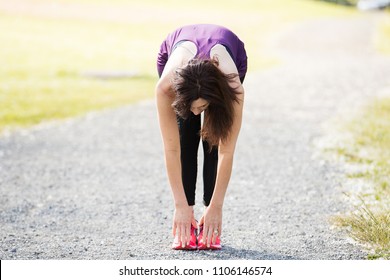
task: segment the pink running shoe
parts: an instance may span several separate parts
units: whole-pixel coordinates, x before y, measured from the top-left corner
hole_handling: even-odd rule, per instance
[[[210,244],[210,247],[207,247],[207,244],[203,243],[202,239],[203,237],[203,226],[200,226],[199,228],[198,243],[198,249],[201,250],[219,250],[222,248],[221,243],[220,237],[218,235],[214,244]]]
[[[189,244],[184,247],[183,248],[181,242],[179,242],[178,237],[179,236],[176,236],[172,245],[172,249],[177,250],[196,250],[197,248],[197,229],[191,225],[191,238]]]

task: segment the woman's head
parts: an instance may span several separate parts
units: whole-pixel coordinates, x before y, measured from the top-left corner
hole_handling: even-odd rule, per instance
[[[215,59],[200,59],[196,58],[189,61],[189,63],[176,71],[173,81],[173,88],[176,94],[174,102],[172,105],[177,115],[185,119],[191,116],[191,112],[196,115],[205,111],[203,127],[201,131],[201,135],[204,140],[208,141],[211,146],[217,146],[220,140],[224,141],[228,138],[234,119],[234,102],[238,102],[235,89],[230,86],[229,82],[237,76],[237,74],[229,75],[225,75],[218,67],[218,61]]]

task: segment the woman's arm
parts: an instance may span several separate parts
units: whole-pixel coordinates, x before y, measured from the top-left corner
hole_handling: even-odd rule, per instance
[[[187,203],[182,182],[181,172],[180,151],[180,141],[178,127],[175,114],[171,106],[173,100],[159,83],[156,88],[156,96],[158,116],[160,127],[163,143],[166,168],[169,181],[174,196],[175,206],[180,206]]]
[[[159,123],[163,141],[165,162],[169,183],[171,187],[175,205],[175,212],[173,222],[173,235],[179,235],[179,241],[184,246],[190,242],[190,231],[193,214],[192,209],[188,204],[182,181],[181,168],[181,162],[180,155],[181,151],[179,131],[175,112],[171,106],[174,100],[174,94],[171,88],[171,82],[173,73],[178,66],[182,65],[184,61],[188,60],[189,55],[187,50],[182,48],[177,48],[171,55],[165,67],[161,77],[156,86],[155,91],[157,106]]]
[[[203,242],[209,246],[210,244],[215,242],[217,235],[221,235],[222,229],[222,210],[225,196],[228,186],[232,171],[233,161],[236,144],[241,126],[244,100],[244,91],[241,85],[240,87],[241,94],[238,95],[239,103],[234,104],[235,112],[235,116],[231,133],[228,139],[225,143],[221,142],[219,146],[217,175],[216,182],[212,198],[209,205],[206,209],[204,216],[200,223],[204,223],[204,227]],[[218,230],[218,234],[213,234],[215,230]]]
[[[216,183],[212,199],[211,198],[210,206],[215,207],[222,208],[227,187],[231,176],[233,161],[234,154],[237,141],[239,133],[241,127],[243,110],[244,98],[244,91],[241,85],[240,88],[241,93],[237,96],[239,103],[234,103],[234,111],[235,115],[231,133],[229,137],[225,143],[221,142],[219,146],[218,157],[218,165]]]
[[[191,208],[188,204],[182,182],[180,152],[180,141],[178,127],[175,114],[171,106],[172,102],[172,99],[169,94],[160,83],[156,87],[156,97],[159,122],[163,141],[165,161],[167,173],[175,204],[175,210],[172,231],[173,236],[178,235],[183,247],[189,244],[190,238],[190,231],[193,213]]]
[[[173,51],[166,64],[163,72],[156,86],[155,90],[158,114],[159,121],[164,147],[165,160],[168,177],[172,190],[176,207],[188,206],[182,182],[180,152],[180,138],[176,115],[172,107],[172,104],[174,100],[174,93],[171,87],[171,82],[173,78],[174,71],[193,57],[194,47],[196,53],[196,46],[191,42],[182,43],[185,48],[178,47]]]

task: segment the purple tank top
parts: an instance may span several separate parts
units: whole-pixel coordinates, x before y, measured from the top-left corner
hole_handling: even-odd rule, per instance
[[[247,57],[243,42],[230,30],[222,26],[207,24],[198,24],[196,25],[189,25],[181,27],[170,33],[161,45],[157,60],[157,69],[160,77],[170,55],[178,43],[184,41],[190,41],[196,44],[198,50],[197,57],[205,57],[210,58],[210,51],[216,44],[220,44],[226,47],[234,62],[237,68],[241,82],[244,78],[247,70]]]

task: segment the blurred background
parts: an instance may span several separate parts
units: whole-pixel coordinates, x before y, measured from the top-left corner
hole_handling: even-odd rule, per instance
[[[351,17],[358,16],[364,11],[375,12],[381,8],[386,16],[378,28],[377,48],[388,53],[390,36],[389,9],[390,1],[380,0],[355,1],[351,0],[244,0],[240,1],[222,0],[213,1],[149,0],[138,1],[128,0],[0,0],[0,133],[15,127],[26,126],[49,120],[70,117],[82,114],[88,111],[114,107],[153,97],[153,90],[157,77],[155,66],[156,57],[160,44],[167,34],[178,26],[193,23],[212,23],[224,25],[233,30],[245,42],[249,58],[249,71],[257,71],[274,65],[280,62],[267,45],[275,33],[296,22],[322,17]]]

